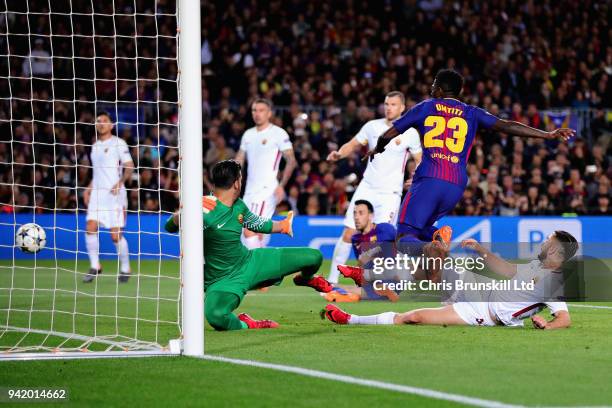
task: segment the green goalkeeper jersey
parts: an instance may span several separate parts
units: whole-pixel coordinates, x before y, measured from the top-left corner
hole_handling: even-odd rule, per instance
[[[246,228],[254,232],[263,233],[272,233],[272,220],[262,218],[252,213],[240,198],[230,208],[212,196],[204,196],[203,201],[204,247],[205,265],[204,269],[205,279],[205,288],[225,277],[229,276],[250,260],[251,252],[241,242],[242,229]],[[166,229],[170,232],[176,232],[178,228],[171,217],[166,224]]]

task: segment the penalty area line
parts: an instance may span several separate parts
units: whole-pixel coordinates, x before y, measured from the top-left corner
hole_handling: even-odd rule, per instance
[[[296,374],[315,378],[336,381],[351,384],[415,395],[429,398],[454,402],[477,407],[492,408],[524,408],[524,406],[504,403],[499,401],[490,400],[443,392],[429,389],[372,380],[299,367],[248,360],[237,359],[211,355],[206,355],[196,358],[233,364],[268,369]]]

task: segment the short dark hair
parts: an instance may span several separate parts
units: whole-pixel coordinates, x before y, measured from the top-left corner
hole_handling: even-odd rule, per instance
[[[217,188],[224,189],[229,189],[239,178],[242,170],[241,166],[237,161],[233,160],[226,160],[216,163],[212,170],[212,181],[213,185]]]
[[[102,111],[98,111],[98,112],[96,117],[103,116],[107,116],[112,122],[113,120],[113,119],[109,112],[104,110]]]
[[[272,101],[271,100],[266,98],[259,97],[255,99],[254,99],[251,105],[252,106],[255,104],[259,103],[267,105],[269,109],[272,109],[273,105]]]
[[[355,201],[355,207],[359,205],[364,205],[368,208],[368,212],[373,214],[374,210],[373,206],[369,201],[362,199]]]
[[[576,253],[578,249],[579,245],[575,237],[569,233],[565,231],[561,230],[554,231],[554,236],[561,244],[563,249],[564,255],[564,261],[567,261],[573,257]]]
[[[450,94],[454,96],[459,96],[463,87],[464,81],[463,76],[457,72],[451,69],[442,69],[436,74],[435,81],[437,86],[440,87],[445,94]]]
[[[402,92],[398,91],[392,91],[388,93],[385,95],[386,98],[397,97],[401,100],[402,104],[405,104],[405,96]]]

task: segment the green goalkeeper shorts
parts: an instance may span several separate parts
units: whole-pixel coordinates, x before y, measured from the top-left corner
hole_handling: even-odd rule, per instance
[[[298,247],[294,248],[262,248],[252,250],[248,261],[224,278],[211,284],[206,288],[206,292],[218,291],[236,294],[241,300],[249,290],[274,285],[279,285],[284,277],[299,271],[311,275],[317,271],[322,262],[322,256],[319,250],[306,247]]]

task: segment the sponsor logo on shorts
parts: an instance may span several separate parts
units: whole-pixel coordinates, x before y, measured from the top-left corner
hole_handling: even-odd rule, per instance
[[[484,323],[484,319],[482,318],[477,318],[475,319],[477,324],[480,325],[482,325]]]

